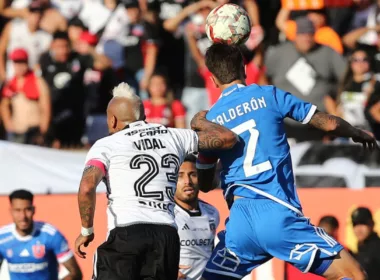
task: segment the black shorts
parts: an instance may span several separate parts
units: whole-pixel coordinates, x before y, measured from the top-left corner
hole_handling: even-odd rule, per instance
[[[178,271],[180,252],[180,243],[177,231],[174,227],[167,225],[141,224],[138,224],[125,227],[118,227],[112,230],[106,242],[99,246],[94,257],[94,267],[93,280],[176,280],[178,275]]]

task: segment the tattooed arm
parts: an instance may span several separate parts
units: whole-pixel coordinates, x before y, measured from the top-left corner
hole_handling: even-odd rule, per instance
[[[236,143],[238,139],[237,135],[228,129],[222,126],[212,122],[208,121],[206,118],[207,111],[201,111],[194,116],[191,122],[191,128],[198,133],[199,141],[198,145],[200,150],[226,149],[231,149]]]
[[[352,126],[347,122],[341,118],[323,112],[317,111],[316,112],[311,119],[309,123],[312,126],[316,128],[332,134],[336,136],[341,137],[352,138],[353,141],[357,143],[362,143],[365,148],[373,149],[378,148],[376,140],[372,135],[360,129],[356,128]]]
[[[81,220],[83,227],[88,228],[93,227],[93,220],[95,211],[96,199],[96,188],[102,179],[104,175],[102,170],[96,166],[90,165],[85,168],[80,184],[78,195],[78,201]]]
[[[97,166],[91,165],[87,165],[83,173],[78,194],[78,201],[82,227],[83,228],[87,229],[85,235],[82,231],[78,237],[75,243],[75,252],[79,258],[86,258],[86,253],[82,251],[80,247],[83,245],[87,247],[91,241],[92,242],[94,238],[93,229],[93,222],[95,210],[96,202],[96,188],[104,176],[104,171]]]

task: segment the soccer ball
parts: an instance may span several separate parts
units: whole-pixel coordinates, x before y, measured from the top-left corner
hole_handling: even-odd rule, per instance
[[[208,37],[211,41],[215,43],[236,44],[242,44],[246,42],[249,37],[251,30],[251,23],[249,17],[247,13],[244,9],[237,5],[233,4],[224,4],[213,9],[209,14],[206,20],[206,32]]]

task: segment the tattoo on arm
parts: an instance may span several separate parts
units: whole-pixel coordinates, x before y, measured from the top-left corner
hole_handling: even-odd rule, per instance
[[[82,273],[76,261],[75,257],[70,258],[70,259],[63,263],[63,266],[69,271],[69,275],[68,275],[63,279],[66,280],[81,280],[82,278]]]
[[[81,181],[78,196],[78,200],[79,208],[82,224],[82,226],[87,227],[91,227],[93,224],[93,220],[95,211],[96,199],[96,188],[98,184],[99,184],[103,177],[103,173],[101,169],[95,166],[87,166],[84,170]]]
[[[309,124],[318,129],[334,134],[335,136],[346,137],[356,137],[360,131],[341,118],[336,116],[331,115],[323,112],[317,111],[312,118]]]
[[[191,122],[191,128],[197,132],[199,139],[199,146],[198,144],[200,150],[221,149],[229,149],[233,147],[237,141],[237,137],[235,133],[224,127],[218,124],[208,121],[205,117],[205,113],[201,112],[194,116]]]

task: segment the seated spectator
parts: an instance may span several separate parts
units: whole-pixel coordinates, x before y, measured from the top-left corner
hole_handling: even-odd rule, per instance
[[[43,144],[44,138],[49,126],[50,120],[50,97],[48,88],[45,82],[42,78],[37,77],[28,65],[28,53],[23,49],[16,49],[10,54],[10,58],[13,62],[15,71],[15,75],[12,79],[8,81],[3,89],[1,104],[1,115],[8,135],[7,139],[14,142],[26,144]]]
[[[297,33],[294,42],[288,42],[268,50],[266,58],[267,75],[269,80],[276,86],[316,105],[321,111],[325,110],[323,102],[323,98],[326,93],[336,92],[338,82],[343,75],[346,67],[346,63],[345,59],[331,48],[316,44],[314,37],[315,29],[313,23],[306,17],[297,19]],[[300,125],[291,120],[286,120],[286,129],[289,137],[297,139],[298,141],[319,140],[323,139],[323,134],[309,127]]]
[[[334,216],[326,215],[328,216],[324,216],[319,220],[318,227],[322,228],[325,232],[336,240],[338,241],[338,237],[339,223],[336,217]]]
[[[354,256],[366,272],[368,276],[367,280],[375,280],[379,279],[380,271],[380,238],[374,230],[374,223],[371,212],[368,208],[364,207],[358,207],[352,214],[351,218],[353,226],[354,233],[357,239],[358,243],[358,249]]]
[[[315,42],[322,45],[329,46],[337,52],[341,54],[343,53],[343,48],[341,40],[339,36],[332,28],[327,25],[326,11],[323,9],[319,10],[312,10],[308,11],[307,16],[314,24],[315,32],[314,36]],[[296,22],[292,20],[289,20],[290,11],[282,8],[277,17],[276,22],[277,27],[283,32],[284,32],[288,40],[295,41],[297,27]]]
[[[38,6],[42,9],[42,17],[39,26],[41,29],[51,34],[57,31],[65,31],[67,28],[67,22],[64,16],[51,4],[49,0],[32,0],[34,1],[29,1],[31,5]],[[0,14],[8,18],[19,18],[26,19],[28,15],[28,7],[22,8],[15,8],[11,6],[4,9]],[[62,2],[67,2],[66,0]]]
[[[157,123],[170,127],[181,128],[185,128],[185,109],[181,103],[181,102],[177,100],[173,100],[173,94],[170,90],[168,86],[167,77],[157,73],[153,74],[148,85],[148,92],[150,98],[143,102],[145,110],[146,118],[148,122]]]
[[[28,9],[26,19],[15,19],[9,22],[4,29],[0,41],[0,80],[3,81],[10,78],[14,75],[11,61],[5,61],[5,54],[10,53],[16,48],[24,48],[27,52],[29,56],[29,65],[32,70],[35,67],[41,54],[48,49],[51,41],[51,37],[46,31],[39,30],[39,26],[43,9],[37,2],[32,2]]]
[[[328,113],[341,117],[354,126],[360,127],[363,129],[368,129],[368,124],[365,117],[364,112],[365,107],[369,98],[376,88],[379,90],[380,88],[371,70],[370,59],[364,50],[358,49],[352,53],[349,60],[350,64],[349,64],[345,75],[341,82],[339,89],[338,94],[332,94],[325,96],[325,106]]]

